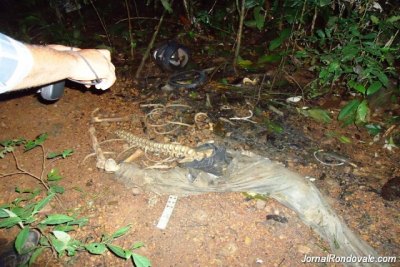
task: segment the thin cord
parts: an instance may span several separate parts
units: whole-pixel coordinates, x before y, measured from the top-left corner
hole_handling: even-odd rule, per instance
[[[88,85],[95,85],[102,82],[101,81],[101,80],[97,74],[94,69],[85,57],[78,53],[75,54],[77,55],[83,59],[83,60],[87,65],[91,71],[92,71],[96,78],[94,81],[90,82],[83,82],[76,80],[72,79],[68,79],[70,80],[81,84]]]

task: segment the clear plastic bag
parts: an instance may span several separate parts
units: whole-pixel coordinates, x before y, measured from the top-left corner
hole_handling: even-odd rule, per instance
[[[250,153],[230,152],[232,160],[223,176],[219,177],[207,173],[201,172],[193,183],[188,180],[189,170],[178,167],[168,170],[142,169],[135,164],[122,163],[116,174],[117,179],[124,182],[128,186],[138,186],[145,190],[154,192],[158,194],[173,194],[183,196],[211,192],[252,192],[265,195],[275,199],[284,205],[294,210],[305,223],[310,226],[329,243],[333,253],[337,256],[354,256],[358,257],[367,256],[379,257],[373,248],[351,231],[326,202],[317,188],[303,177],[289,170],[280,164],[273,162],[266,158]],[[362,266],[363,264],[352,263],[351,266]],[[370,264],[370,266],[383,266],[379,264]]]

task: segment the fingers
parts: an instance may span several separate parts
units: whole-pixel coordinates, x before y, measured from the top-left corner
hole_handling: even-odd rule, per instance
[[[111,61],[111,54],[109,50],[103,49],[83,49],[75,51],[80,54],[81,60],[78,61],[79,65],[76,70],[74,77],[70,78],[81,81],[88,80],[94,80],[98,78],[102,81],[94,86],[98,89],[105,90],[112,86],[116,82],[115,67]],[[84,60],[81,59],[83,56]]]

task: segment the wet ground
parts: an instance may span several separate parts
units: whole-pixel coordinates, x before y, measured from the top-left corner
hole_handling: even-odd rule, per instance
[[[134,251],[149,258],[154,266],[301,266],[305,255],[323,256],[330,252],[328,244],[303,223],[295,213],[272,199],[253,199],[241,193],[217,193],[179,198],[166,230],[155,228],[169,197],[124,187],[114,176],[97,169],[94,156],[84,160],[93,151],[89,133],[93,111],[98,108],[97,116],[103,118],[129,117],[128,121],[95,123],[97,138],[101,141],[116,138],[114,131],[121,128],[143,137],[163,142],[175,142],[192,146],[212,139],[232,148],[250,150],[277,161],[312,180],[349,227],[383,256],[400,256],[400,203],[398,195],[391,201],[382,198],[381,189],[388,180],[400,176],[398,147],[391,151],[385,148],[383,139],[375,141],[364,130],[351,126],[343,128],[334,120],[329,124],[319,123],[298,113],[295,108],[309,103],[286,104],[285,100],[288,94],[268,98],[277,102],[267,102],[254,110],[254,92],[244,97],[210,83],[197,92],[163,92],[157,88],[140,89],[128,80],[120,79],[110,91],[102,93],[67,88],[62,99],[50,105],[39,101],[34,93],[1,95],[0,114],[0,140],[22,137],[32,139],[44,132],[50,134],[45,146],[48,151],[75,150],[73,156],[54,163],[64,178],[60,183],[66,190],[60,197],[62,205],[54,201],[42,214],[62,213],[89,218],[89,223],[71,235],[83,241],[100,240],[102,233],[110,233],[128,224],[132,225],[132,231],[114,242],[128,249],[136,241],[144,242],[144,247]],[[98,257],[82,251],[73,257],[57,258],[52,251],[48,250],[38,258],[39,266],[132,266],[132,262],[126,262],[108,252]],[[8,203],[17,198],[14,188],[42,188],[37,181],[25,174],[0,178],[0,204]],[[19,164],[34,174],[40,172],[41,164],[40,149],[25,153],[17,153]],[[0,174],[15,172],[15,161],[9,156],[0,160]],[[104,144],[104,151],[121,151],[123,143],[117,141]],[[149,115],[154,104],[177,105]],[[14,228],[0,230],[1,237],[9,239],[18,231]],[[338,106],[329,108],[334,118],[338,113],[340,101]],[[335,266],[331,264],[310,264],[310,266]],[[343,143],[342,135],[352,142]],[[266,219],[271,218],[287,218],[283,220]]]

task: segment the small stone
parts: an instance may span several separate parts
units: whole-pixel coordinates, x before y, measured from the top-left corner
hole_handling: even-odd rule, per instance
[[[250,237],[246,236],[244,242],[246,245],[250,245],[252,243],[252,239]]]
[[[221,253],[223,255],[227,257],[234,255],[238,250],[238,249],[237,245],[231,242],[229,243],[222,248]]]
[[[131,190],[133,195],[135,196],[138,195],[142,194],[142,190],[140,188],[136,187],[135,188],[131,188],[133,189]]]
[[[266,206],[266,201],[258,199],[256,202],[256,208],[259,210],[263,210]]]
[[[297,251],[301,254],[310,254],[312,250],[307,246],[303,245],[299,245],[297,249]]]

